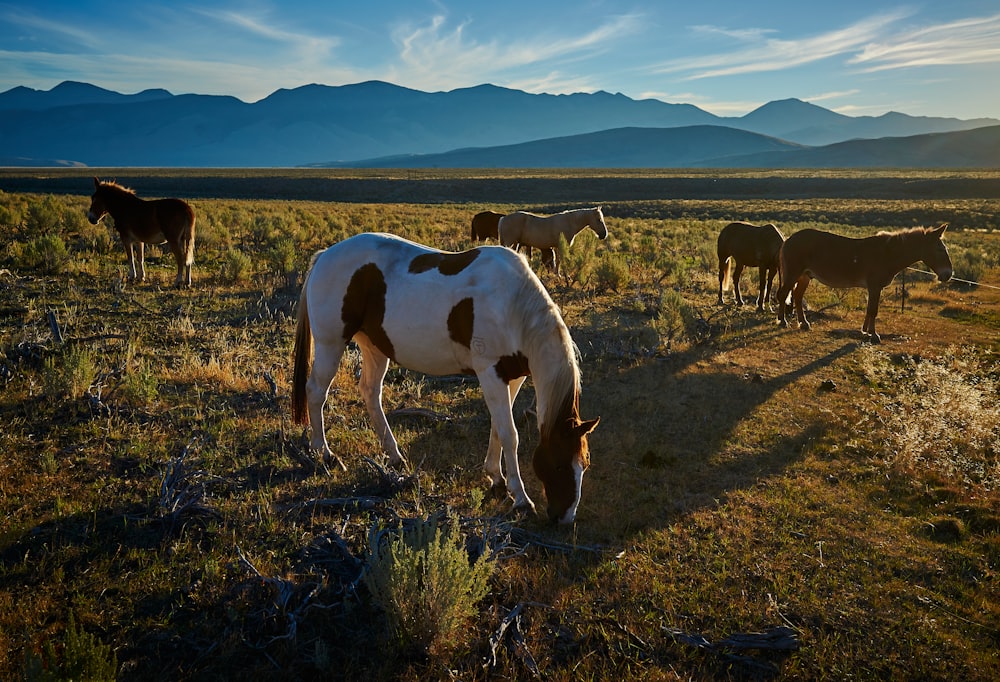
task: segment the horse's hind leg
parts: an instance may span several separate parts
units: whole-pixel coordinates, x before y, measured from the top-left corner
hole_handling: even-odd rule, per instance
[[[363,333],[356,336],[362,355],[362,363],[359,387],[374,429],[384,452],[389,458],[389,464],[395,468],[406,464],[385,416],[382,406],[382,393],[383,381],[389,365],[389,358],[379,351]]]
[[[724,284],[729,266],[728,256],[724,257],[720,252],[719,257],[719,268],[718,279],[719,283],[718,294],[718,305],[723,305],[723,294]]]
[[[811,277],[807,274],[803,274],[795,283],[792,292],[793,306],[801,329],[809,330],[811,327],[804,314],[804,303],[803,299],[805,291],[811,281]]]
[[[758,296],[756,302],[756,308],[758,312],[762,312],[764,309],[764,303],[767,296],[770,283],[767,278],[767,270],[766,266],[760,266],[758,270],[759,274],[759,287]]]
[[[734,259],[734,264],[733,281],[736,303],[739,306],[744,305],[744,300],[741,293],[740,286],[740,280],[745,266]]]
[[[315,356],[306,386],[307,404],[311,426],[310,448],[322,452],[324,463],[329,463],[336,458],[339,465],[346,471],[346,467],[339,457],[335,457],[330,449],[326,438],[323,412],[330,386],[339,366],[346,344],[325,344],[317,342],[315,346]]]
[[[870,338],[873,343],[880,343],[880,338],[875,329],[875,319],[877,315],[881,293],[881,288],[870,288],[868,292],[868,298],[866,314],[862,329],[863,335],[870,335]]]

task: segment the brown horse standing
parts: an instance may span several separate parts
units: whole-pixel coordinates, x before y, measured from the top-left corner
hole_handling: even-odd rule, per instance
[[[893,232],[881,232],[874,236],[858,239],[850,238],[812,229],[805,229],[792,235],[785,241],[780,254],[781,285],[778,291],[778,323],[786,327],[786,297],[790,291],[800,327],[808,330],[810,326],[804,315],[802,300],[805,291],[812,277],[833,288],[867,288],[868,302],[862,332],[877,343],[880,339],[874,328],[881,292],[901,270],[921,260],[933,270],[941,282],[947,282],[952,276],[952,262],[942,238],[948,224],[943,224],[937,228],[915,228]]]
[[[473,217],[471,225],[471,239],[474,241],[484,241],[487,239],[492,239],[498,242],[498,222],[504,215],[496,212],[487,210],[478,213]]]
[[[95,189],[87,216],[89,221],[95,225],[106,215],[110,214],[114,220],[114,225],[120,236],[131,270],[131,280],[145,281],[144,252],[144,243],[168,243],[177,263],[175,286],[192,285],[191,271],[194,258],[195,216],[190,205],[179,199],[171,198],[146,201],[136,196],[134,192],[113,182],[101,181],[94,176]],[[135,247],[138,246],[138,272],[137,274]]]
[[[717,250],[719,262],[719,281],[718,304],[723,304],[723,291],[732,283],[734,290],[736,304],[742,306],[744,302],[740,290],[740,279],[745,266],[754,266],[759,268],[759,291],[756,303],[757,311],[763,311],[765,302],[772,288],[772,284],[779,267],[779,253],[784,241],[782,233],[771,223],[759,226],[743,222],[733,222],[723,228],[718,237]]]

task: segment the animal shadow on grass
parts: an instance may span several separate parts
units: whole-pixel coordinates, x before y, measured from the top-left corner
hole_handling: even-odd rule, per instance
[[[856,341],[849,341],[829,353],[808,361],[789,372],[769,377],[754,373],[691,370],[700,352],[695,349],[682,358],[653,359],[586,385],[583,391],[588,413],[602,414],[601,428],[591,438],[592,465],[585,479],[579,518],[581,527],[598,524],[606,540],[619,542],[644,528],[662,526],[680,514],[712,506],[729,493],[752,486],[761,479],[780,472],[799,458],[805,444],[821,436],[827,427],[822,423],[808,424],[803,428],[793,423],[755,423],[757,410],[781,391],[795,390],[794,383],[827,367],[860,347]],[[603,512],[614,508],[614,515]]]

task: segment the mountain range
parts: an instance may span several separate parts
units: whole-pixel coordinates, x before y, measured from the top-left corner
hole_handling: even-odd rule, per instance
[[[876,117],[850,117],[795,99],[771,102],[741,117],[720,117],[689,104],[674,104],[604,92],[563,95],[533,94],[491,85],[429,93],[377,81],[341,86],[311,85],[279,91],[250,104],[233,97],[191,94],[175,95],[160,88],[127,95],[83,83],[65,82],[47,91],[17,87],[0,94],[0,166],[75,165],[107,167],[291,167],[296,166],[445,167],[995,167],[1000,165],[1000,120],[916,117],[894,112]]]

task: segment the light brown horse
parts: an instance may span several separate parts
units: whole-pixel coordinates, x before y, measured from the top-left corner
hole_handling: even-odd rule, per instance
[[[881,292],[901,270],[921,260],[933,270],[941,282],[947,282],[952,276],[952,264],[946,245],[941,241],[948,224],[934,228],[915,228],[893,232],[880,232],[872,237],[856,239],[807,228],[791,235],[782,246],[780,257],[781,284],[778,291],[778,323],[786,327],[786,297],[790,291],[800,327],[806,329],[811,328],[804,315],[802,300],[805,291],[812,277],[833,288],[866,288],[868,292],[867,310],[861,332],[877,343],[881,339],[874,328]]]
[[[717,249],[719,264],[719,281],[718,304],[723,305],[723,291],[733,285],[736,304],[740,306],[744,304],[740,289],[740,279],[745,266],[759,267],[759,292],[756,302],[758,311],[763,311],[765,302],[772,289],[773,280],[779,268],[779,253],[785,238],[775,225],[769,223],[759,226],[744,222],[733,222],[724,227],[718,236]]]
[[[568,245],[572,245],[576,235],[586,227],[590,227],[600,239],[607,239],[608,233],[601,207],[568,210],[549,216],[542,216],[524,211],[518,211],[507,215],[500,219],[498,227],[499,239],[502,245],[512,247],[517,245],[539,248],[542,252],[542,262],[557,272],[559,268],[557,252],[561,235],[565,238]]]
[[[114,182],[102,181],[94,177],[95,189],[87,215],[89,221],[95,225],[106,215],[112,215],[115,228],[119,234],[130,265],[132,281],[145,281],[144,254],[144,243],[168,243],[177,264],[175,286],[192,285],[191,271],[194,259],[195,215],[190,205],[179,199],[173,198],[146,200],[137,197],[133,190],[121,186]],[[136,262],[136,247],[138,247],[138,272]]]

